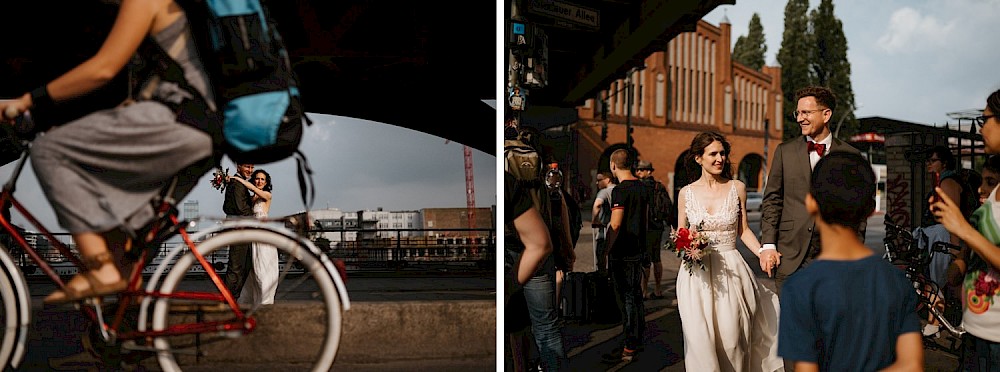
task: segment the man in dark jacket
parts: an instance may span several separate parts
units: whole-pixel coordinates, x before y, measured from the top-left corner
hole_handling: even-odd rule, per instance
[[[240,218],[254,216],[252,205],[252,195],[242,183],[232,178],[237,176],[248,180],[254,169],[254,164],[238,164],[236,174],[231,176],[226,187],[223,209],[228,218]],[[227,272],[224,278],[225,284],[235,298],[239,296],[250,269],[250,243],[229,246],[229,259]]]
[[[644,268],[642,283],[643,297],[647,299],[657,299],[662,298],[661,288],[663,269],[661,258],[662,239],[665,231],[670,231],[676,222],[676,218],[673,214],[673,203],[665,186],[653,177],[654,168],[651,162],[639,160],[636,170],[636,175],[649,190],[650,196],[650,203],[648,211],[646,242],[646,256],[643,263]],[[652,270],[654,281],[654,289],[650,295],[647,286],[650,276]]]

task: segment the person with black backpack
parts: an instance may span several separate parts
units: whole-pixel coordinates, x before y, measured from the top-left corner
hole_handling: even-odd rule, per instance
[[[566,367],[567,360],[562,337],[562,327],[559,317],[556,293],[557,283],[557,268],[571,271],[575,257],[567,255],[565,242],[570,238],[568,230],[556,229],[554,213],[549,195],[544,184],[544,169],[540,152],[539,132],[531,128],[520,128],[515,136],[505,140],[505,171],[513,176],[513,185],[528,196],[535,209],[539,210],[550,234],[559,233],[551,238],[554,251],[549,254],[516,296],[523,296],[522,302],[527,309],[527,315],[530,319],[530,329],[540,355],[542,367],[546,371],[557,371]],[[518,239],[515,228],[506,223],[505,228],[505,245]],[[569,219],[564,209],[560,214],[563,223]],[[508,322],[521,320],[508,318]],[[511,302],[519,300],[515,297]]]
[[[76,275],[66,283],[65,290],[57,290],[45,299],[46,303],[62,303],[117,293],[126,288],[123,253],[128,239],[155,216],[151,202],[175,175],[182,172],[174,199],[181,200],[189,193],[199,179],[218,162],[213,153],[213,139],[208,133],[178,120],[177,113],[164,103],[186,99],[186,93],[162,78],[130,82],[131,99],[118,107],[103,109],[50,129],[54,123],[45,119],[61,108],[60,104],[88,94],[107,84],[127,66],[148,37],[166,48],[174,47],[182,57],[175,60],[190,74],[193,85],[204,94],[210,93],[204,66],[184,40],[190,38],[185,14],[174,0],[122,0],[114,23],[100,49],[90,58],[54,79],[15,99],[0,102],[5,124],[9,125],[29,110],[34,127],[27,130],[33,133],[46,131],[45,135],[34,138],[31,150],[31,163],[43,191],[53,207],[61,227],[71,233],[87,270]],[[138,55],[149,65],[164,61],[144,55]]]
[[[527,300],[523,292],[525,285],[551,256],[552,244],[548,232],[548,227],[545,223],[540,212],[535,208],[529,195],[523,187],[519,186],[514,176],[509,172],[504,173],[505,248],[504,297],[505,331],[507,340],[505,349],[510,355],[509,365],[513,366],[513,371],[528,371],[532,344],[525,329],[531,325]]]
[[[665,186],[659,181],[654,178],[652,174],[654,170],[652,163],[648,161],[639,161],[636,171],[636,175],[648,189],[651,197],[648,209],[646,244],[646,256],[644,262],[642,286],[644,299],[659,299],[663,297],[661,288],[663,268],[661,258],[662,239],[665,231],[671,230],[676,219],[673,215],[673,203]],[[647,289],[651,270],[654,280],[654,288],[651,295]]]

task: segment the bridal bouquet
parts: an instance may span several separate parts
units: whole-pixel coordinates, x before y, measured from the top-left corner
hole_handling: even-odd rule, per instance
[[[702,230],[704,222],[702,221],[695,229],[683,228],[678,229],[671,232],[669,245],[671,245],[678,257],[682,258],[685,267],[692,275],[695,266],[699,267],[703,270],[707,270],[704,261],[713,249],[710,244],[711,242],[708,236],[700,232]]]
[[[217,168],[213,174],[213,178],[210,180],[211,186],[221,192],[225,189],[227,182],[226,182],[229,174],[229,170],[227,167],[224,172],[221,168]]]

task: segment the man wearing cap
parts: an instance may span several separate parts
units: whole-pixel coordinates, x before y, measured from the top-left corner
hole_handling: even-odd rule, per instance
[[[663,269],[660,256],[663,233],[668,227],[673,225],[673,205],[666,187],[652,176],[654,169],[651,162],[639,160],[636,171],[636,175],[649,190],[650,200],[647,222],[646,247],[646,253],[643,263],[643,298],[648,299],[657,299],[662,298],[661,286]],[[654,288],[652,295],[648,293],[647,285],[650,274],[650,266],[652,266],[654,280]]]

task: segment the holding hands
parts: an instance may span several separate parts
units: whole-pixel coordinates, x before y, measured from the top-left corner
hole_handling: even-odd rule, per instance
[[[773,277],[773,270],[780,264],[780,260],[781,254],[775,249],[766,249],[761,252],[759,256],[759,260],[761,269],[768,274],[768,277]]]

